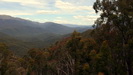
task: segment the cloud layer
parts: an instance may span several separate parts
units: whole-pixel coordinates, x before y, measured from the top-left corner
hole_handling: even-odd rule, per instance
[[[89,25],[93,24],[96,19],[99,16],[97,15],[96,15],[92,7],[94,1],[90,0],[89,1],[85,0],[0,0],[0,14],[5,15],[10,15],[12,16],[19,17],[27,19],[27,18],[31,20],[43,22],[50,21],[59,23],[63,23],[70,24],[68,23],[74,24],[78,24]]]

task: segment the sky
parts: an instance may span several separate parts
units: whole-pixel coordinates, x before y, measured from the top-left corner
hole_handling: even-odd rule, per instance
[[[100,15],[96,14],[93,8],[93,3],[96,1],[94,0],[0,0],[0,15],[9,15],[15,17],[17,17],[29,20],[40,22],[42,23],[47,22],[53,22],[63,24],[68,24],[85,25],[90,25],[94,24],[94,22],[99,16]]]

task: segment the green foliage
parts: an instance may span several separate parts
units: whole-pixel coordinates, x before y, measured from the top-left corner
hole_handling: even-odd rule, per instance
[[[108,52],[111,56],[112,63],[110,64],[110,68],[112,68],[112,70],[110,74],[112,74],[119,75],[117,74],[124,75],[131,75],[133,74],[132,69],[132,48],[129,48],[129,42],[132,38],[133,36],[132,32],[133,26],[133,16],[132,12],[133,8],[133,1],[131,0],[97,0],[94,4],[94,8],[97,13],[101,11],[101,17],[98,19],[97,20],[95,25],[96,29],[95,28],[94,33],[98,33],[103,34],[104,37],[99,39],[100,38],[95,39],[98,40],[101,42],[105,40],[109,41],[110,52]],[[95,34],[94,36],[100,36]],[[119,65],[114,65],[114,64],[118,64]],[[108,34],[105,34],[106,33]]]
[[[94,8],[96,12],[97,13],[101,11],[101,17],[96,20],[94,27],[96,28],[92,30],[89,30],[83,33],[79,33],[75,31],[72,33],[71,37],[65,38],[60,41],[57,42],[49,47],[44,49],[40,49],[34,48],[29,50],[27,54],[23,57],[18,57],[8,50],[8,47],[4,44],[0,44],[0,71],[1,75],[132,75],[133,73],[133,43],[133,13],[132,15],[133,7],[133,1],[129,0],[97,0],[94,4]]]

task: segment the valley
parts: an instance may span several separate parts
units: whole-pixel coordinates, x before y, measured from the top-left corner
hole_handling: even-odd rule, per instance
[[[32,21],[19,18],[13,17],[6,15],[0,15],[0,41],[3,43],[7,44],[12,51],[16,54],[21,56],[25,54],[26,54],[27,51],[32,48],[44,48],[49,46],[53,44],[59,40],[60,40],[67,35],[71,33],[75,30],[82,32],[88,29],[90,29],[90,27],[88,26],[77,26],[73,27],[65,26],[61,24],[50,22],[43,23],[35,22]]]

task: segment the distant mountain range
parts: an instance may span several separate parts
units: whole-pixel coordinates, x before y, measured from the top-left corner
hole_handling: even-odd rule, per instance
[[[70,25],[68,24],[69,26],[65,25],[67,26],[51,22],[41,23],[31,21],[22,19],[9,16],[3,15],[1,15],[0,18],[0,32],[2,32],[8,34],[12,36],[22,36],[20,37],[24,36],[39,35],[37,34],[41,35],[39,34],[52,33],[62,35],[70,33],[74,31],[75,30],[82,32],[82,29],[85,28],[87,29],[91,27],[87,26],[80,26],[70,27]]]
[[[51,22],[41,23],[23,19],[9,16],[5,15],[0,15],[0,42],[7,43],[8,43],[9,47],[17,54],[26,52],[27,49],[32,48],[41,48],[49,45],[55,42],[60,39],[61,39],[62,36],[73,32],[75,30],[80,31],[78,32],[82,32],[86,30],[92,28],[89,26],[83,26],[69,25],[71,24],[65,25],[59,24]],[[24,49],[22,50],[17,50],[19,49]],[[22,47],[24,48],[19,48]]]
[[[92,25],[82,25],[70,24],[62,24],[62,25],[74,28],[77,27],[81,27],[82,28],[87,27],[92,28]]]

